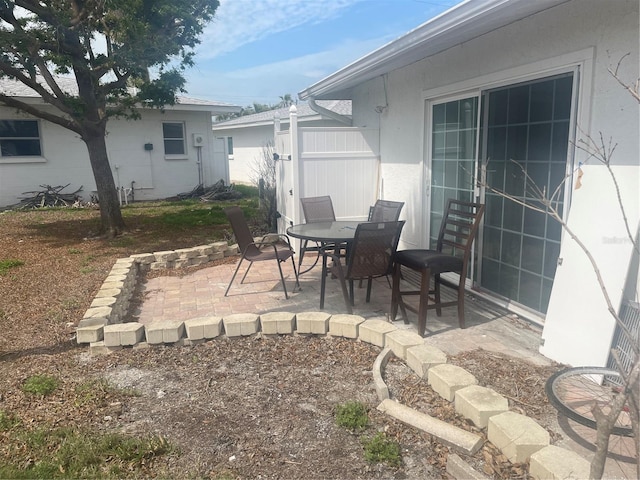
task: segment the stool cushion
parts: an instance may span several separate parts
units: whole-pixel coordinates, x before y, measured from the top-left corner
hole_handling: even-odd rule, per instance
[[[394,262],[398,263],[411,269],[420,271],[428,268],[432,274],[438,274],[444,272],[461,272],[463,265],[463,259],[442,253],[434,250],[418,249],[397,251],[394,256]]]

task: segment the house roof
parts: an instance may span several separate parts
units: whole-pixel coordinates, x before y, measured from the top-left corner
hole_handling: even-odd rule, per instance
[[[466,0],[410,31],[404,35],[357,60],[298,93],[300,99],[351,98],[350,89],[356,85],[431,56],[512,23],[563,3],[570,0]]]
[[[240,112],[241,106],[221,102],[199,99],[183,96],[176,96],[176,105],[168,105],[164,106],[165,110],[209,111],[213,114],[229,113]],[[40,95],[35,91],[23,83],[16,80],[5,78],[0,78],[0,93],[9,96],[35,100],[40,99]],[[62,90],[67,93],[72,95],[77,94],[78,89],[75,79],[70,77],[56,77],[56,81]]]
[[[249,115],[247,115],[218,123],[214,123],[213,127],[215,130],[250,127],[266,125],[273,125],[274,118],[278,116],[283,124],[289,122],[289,111],[290,107],[284,107],[275,110],[271,110]],[[316,102],[322,107],[344,116],[351,116],[351,100],[327,100]],[[296,105],[297,111],[298,121],[302,122],[320,119],[322,116],[313,110],[309,104],[304,101]]]

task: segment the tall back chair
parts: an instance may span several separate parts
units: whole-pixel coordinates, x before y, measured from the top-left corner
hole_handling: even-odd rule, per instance
[[[394,259],[393,283],[391,315],[393,321],[400,306],[404,320],[408,324],[406,309],[416,312],[418,316],[418,332],[422,337],[425,331],[427,310],[436,309],[437,316],[441,316],[441,308],[456,305],[458,310],[458,319],[460,328],[465,328],[464,305],[465,282],[473,245],[485,207],[483,204],[449,199],[441,226],[435,250],[423,249],[404,250],[396,252]],[[400,291],[400,283],[402,266],[421,273],[419,290]],[[440,284],[457,288],[457,301],[442,302],[440,295]],[[441,273],[452,272],[459,274],[458,285],[451,284],[441,279]],[[419,305],[417,309],[405,303],[402,297],[407,295],[419,295]],[[431,276],[434,276],[434,288],[430,289]],[[429,304],[431,294],[433,303]]]
[[[356,230],[353,242],[350,243],[346,257],[329,250],[324,250],[323,255],[332,260],[330,270],[340,281],[348,313],[353,313],[354,295],[353,281],[357,279],[368,279],[366,301],[370,302],[372,279],[390,274],[393,266],[392,260],[398,244],[404,221],[393,221],[391,222],[369,223],[359,224]],[[321,293],[320,308],[324,308],[324,299],[326,280],[326,276],[324,271],[321,280]],[[349,292],[345,285],[349,280]]]
[[[404,202],[391,201],[387,200],[377,200],[375,204],[370,209],[368,221],[373,222],[379,222],[396,221],[398,220],[402,209],[404,205]]]
[[[288,300],[288,295],[282,270],[281,263],[291,258],[296,281],[295,285],[299,287],[299,281],[295,263],[293,257],[295,253],[290,244],[288,238],[284,235],[278,235],[278,241],[265,241],[266,235],[261,242],[255,242],[242,211],[238,206],[233,206],[225,209],[224,211],[230,223],[237,243],[241,252],[241,256],[231,280],[225,292],[226,297],[243,261],[245,260],[249,261],[249,265],[241,281],[243,283],[250,269],[254,262],[263,261],[276,261],[278,268],[285,296]],[[270,234],[269,237],[271,237],[276,234]]]
[[[331,198],[330,196],[320,196],[316,197],[308,197],[300,199],[306,223],[331,222],[336,220]],[[301,274],[308,271],[316,265],[318,261],[321,248],[325,245],[317,244],[308,247],[308,240],[303,240],[300,249],[298,263],[298,268]],[[303,271],[301,269],[302,263],[304,256],[307,251],[311,251],[317,253],[314,263],[310,267]]]

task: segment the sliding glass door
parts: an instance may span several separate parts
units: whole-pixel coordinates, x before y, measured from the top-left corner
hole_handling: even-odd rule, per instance
[[[446,198],[452,197],[468,200],[477,197],[487,205],[482,228],[477,243],[477,262],[470,276],[476,280],[478,286],[492,294],[542,314],[546,313],[560,248],[561,226],[545,213],[528,208],[522,204],[545,208],[539,200],[540,192],[548,197],[554,194],[555,206],[561,213],[565,207],[564,180],[567,172],[571,114],[573,101],[573,73],[484,91],[478,96],[430,104],[430,170],[431,174],[430,241],[432,246],[437,235]],[[486,178],[483,186],[475,190],[478,165],[482,165]]]

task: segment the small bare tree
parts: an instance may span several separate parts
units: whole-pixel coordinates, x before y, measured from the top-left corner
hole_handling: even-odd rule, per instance
[[[259,188],[260,208],[262,220],[268,229],[272,233],[277,231],[277,213],[276,190],[276,161],[274,158],[274,148],[273,143],[267,142],[262,148],[262,152],[260,157],[254,159],[252,166],[252,172],[251,181]]]
[[[564,230],[586,255],[594,272],[608,309],[616,324],[632,348],[631,368],[624,368],[617,350],[613,348],[612,355],[616,364],[616,369],[623,380],[623,388],[615,395],[609,411],[605,412],[594,402],[592,412],[597,424],[596,445],[596,453],[591,463],[590,478],[599,480],[603,475],[609,444],[609,440],[616,422],[622,411],[627,409],[631,419],[635,445],[636,457],[640,458],[639,398],[640,392],[640,347],[636,333],[632,332],[621,318],[613,304],[596,260],[589,249],[563,218],[559,208],[561,195],[566,183],[576,176],[577,180],[576,188],[580,187],[582,172],[580,168],[565,177],[552,193],[538,186],[528,174],[525,168],[517,160],[510,160],[517,165],[524,178],[525,186],[530,200],[524,200],[488,185],[486,181],[486,175],[482,175],[479,183],[489,191],[532,210],[548,215],[560,223]],[[618,182],[614,173],[611,162],[616,146],[612,140],[606,141],[601,133],[597,141],[587,134],[583,134],[583,138],[574,144],[577,148],[587,154],[587,161],[597,162],[605,167],[616,191],[617,201],[624,223],[628,237],[637,255],[640,255],[637,233],[632,231],[625,209]],[[630,85],[621,80],[618,73],[621,60],[616,68],[608,70],[613,76],[636,100],[640,105],[640,79],[634,85]],[[640,479],[640,464],[636,463],[636,475]],[[482,170],[486,171],[486,164]]]

